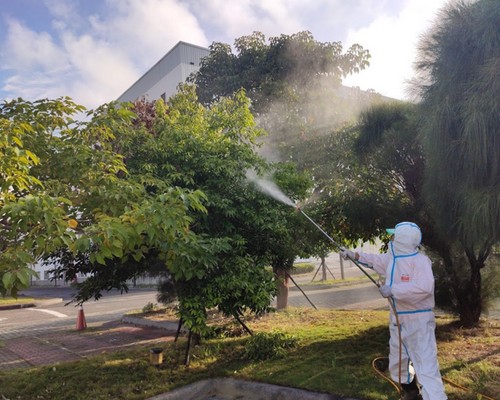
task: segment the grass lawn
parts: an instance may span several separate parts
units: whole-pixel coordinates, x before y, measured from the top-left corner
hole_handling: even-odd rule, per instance
[[[297,341],[296,347],[289,350],[285,357],[260,361],[245,360],[245,345],[249,340],[249,335],[240,336],[241,328],[228,323],[221,332],[225,334],[204,341],[192,349],[190,366],[183,366],[186,339],[161,344],[164,354],[164,361],[160,369],[149,364],[149,347],[139,346],[122,351],[103,354],[80,361],[49,366],[0,372],[0,396],[10,399],[145,399],[195,381],[212,377],[230,377],[283,385],[362,399],[384,400],[399,399],[393,386],[378,376],[371,365],[373,359],[387,354],[388,330],[387,325],[388,311],[353,311],[293,309],[287,311],[272,313],[260,318],[247,319],[246,323],[255,333],[278,332],[293,336]],[[500,400],[500,321],[485,320],[478,329],[459,329],[453,319],[439,317],[437,333],[441,371],[444,377],[472,391],[466,391],[446,384],[449,400],[479,400],[477,392]]]
[[[13,297],[5,297],[5,298],[0,296],[0,306],[6,306],[10,305],[23,304],[31,303],[35,300],[33,298],[25,297],[11,298]]]

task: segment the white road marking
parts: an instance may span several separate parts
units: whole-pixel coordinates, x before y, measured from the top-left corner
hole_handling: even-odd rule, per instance
[[[56,316],[60,318],[64,318],[68,317],[68,316],[62,313],[60,313],[56,311],[43,309],[35,308],[30,308],[29,310],[33,311],[37,311],[47,313]]]

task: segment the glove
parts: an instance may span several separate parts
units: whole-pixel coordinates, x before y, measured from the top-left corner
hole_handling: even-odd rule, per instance
[[[387,298],[392,296],[392,291],[391,287],[387,285],[384,285],[380,287],[379,290],[381,294],[384,298]]]
[[[350,259],[355,259],[355,254],[353,251],[343,248],[340,249],[340,253],[341,257],[345,260]]]

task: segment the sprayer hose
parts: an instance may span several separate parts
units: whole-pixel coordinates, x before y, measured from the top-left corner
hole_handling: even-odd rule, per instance
[[[455,383],[443,377],[442,380],[450,385],[460,389],[467,392],[471,392],[471,390]],[[476,393],[478,399],[495,400],[499,400],[480,393]]]
[[[387,376],[376,367],[376,363],[379,361],[384,359],[384,357],[378,357],[374,359],[373,359],[371,364],[373,369],[376,373],[378,375],[383,379],[390,383],[396,390],[398,394],[402,394],[400,388],[392,379]]]
[[[400,387],[396,383],[377,368],[376,363],[384,359],[384,357],[377,357],[373,359],[371,364],[374,371],[378,375],[383,379],[390,383],[395,389],[398,393],[398,396],[402,394]],[[471,390],[455,383],[443,377],[442,378],[443,381],[450,385],[460,389],[466,392],[471,392]],[[477,393],[478,398],[489,400],[499,400],[480,393]]]

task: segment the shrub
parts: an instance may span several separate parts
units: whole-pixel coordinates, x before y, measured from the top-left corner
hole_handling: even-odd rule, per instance
[[[282,358],[286,356],[288,350],[295,347],[298,341],[296,337],[279,332],[273,332],[269,333],[262,332],[253,335],[247,342],[245,346],[244,358],[249,360],[256,361],[271,359]]]
[[[293,265],[293,267],[290,273],[295,275],[308,273],[314,271],[315,267],[312,263],[297,263]]]

